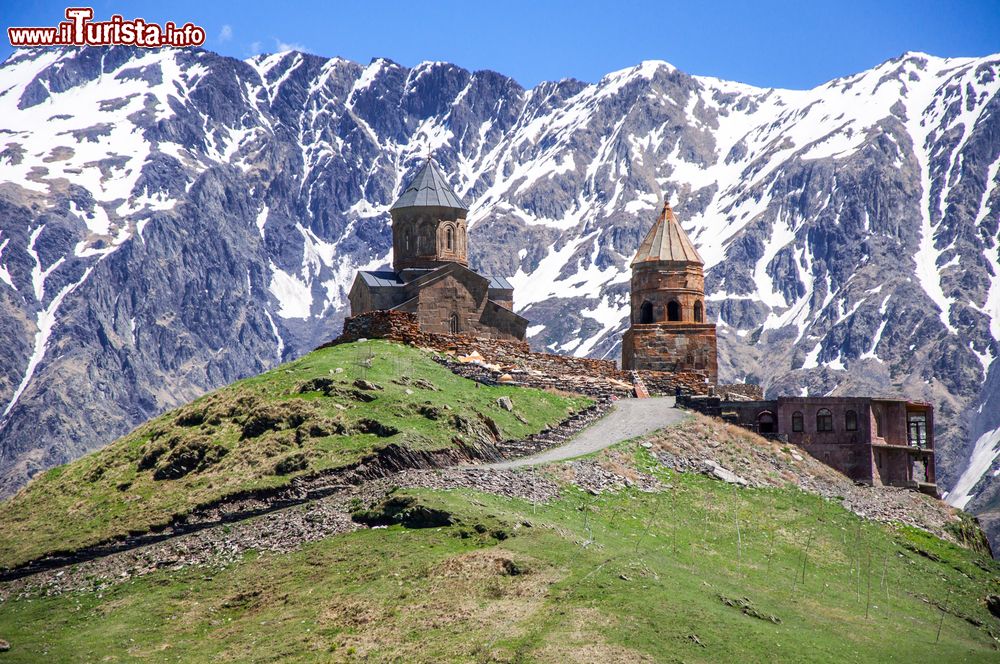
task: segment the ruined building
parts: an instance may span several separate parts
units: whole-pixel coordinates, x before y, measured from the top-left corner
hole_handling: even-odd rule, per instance
[[[762,435],[785,440],[802,448],[812,456],[856,481],[868,484],[910,487],[936,496],[933,424],[933,407],[930,403],[893,399],[858,397],[780,397],[773,400],[743,401],[714,401],[713,413]]]
[[[393,269],[389,271],[359,271],[349,293],[352,316],[376,310],[393,310],[416,314],[421,330],[432,333],[456,334],[461,333],[495,338],[521,340],[525,338],[528,320],[513,312],[513,287],[504,277],[480,275],[468,267],[468,254],[466,220],[468,208],[450,187],[435,162],[429,158],[390,209],[393,237]]]
[[[705,307],[703,261],[679,223],[669,204],[665,202],[659,217],[642,242],[632,263],[631,296],[631,326],[622,339],[622,369],[701,373],[713,385],[717,380],[716,326],[705,321]]]

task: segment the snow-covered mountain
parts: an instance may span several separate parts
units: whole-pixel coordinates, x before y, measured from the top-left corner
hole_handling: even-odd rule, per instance
[[[718,322],[723,378],[761,381],[770,393],[900,393],[937,404],[940,479],[957,503],[984,508],[1000,504],[997,457],[1000,440],[1000,56],[950,60],[914,53],[808,91],[766,89],[686,74],[663,62],[646,62],[589,84],[574,80],[543,83],[528,91],[501,74],[428,61],[410,69],[383,59],[364,65],[293,52],[236,60],[197,50],[139,51],[119,48],[18,51],[0,67],[0,403],[0,470],[7,493],[36,471],[92,450],[152,415],[204,391],[302,353],[338,333],[353,272],[388,262],[390,245],[387,208],[429,149],[471,205],[472,260],[477,269],[513,276],[517,308],[531,320],[531,343],[562,353],[616,358],[626,321],[629,258],[667,195],[706,261],[711,317]]]

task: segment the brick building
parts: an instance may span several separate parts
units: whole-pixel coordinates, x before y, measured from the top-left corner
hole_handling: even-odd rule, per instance
[[[716,415],[766,436],[776,436],[800,447],[812,456],[857,481],[872,484],[911,487],[936,495],[933,424],[933,405],[923,402],[863,397],[780,397],[774,400],[744,401],[717,401],[710,406]]]
[[[393,235],[393,269],[382,271],[359,271],[349,293],[352,316],[375,310],[393,310],[415,314],[422,331],[449,335],[459,333],[506,339],[524,340],[528,321],[513,312],[513,286],[503,277],[481,275],[469,268],[466,223],[468,208],[449,186],[444,176],[432,159],[428,159],[390,209]]]
[[[717,381],[717,360],[716,327],[705,320],[704,263],[666,201],[659,217],[642,242],[632,263],[631,296],[631,324],[622,341],[622,367],[627,370],[680,371],[702,373],[711,384]]]

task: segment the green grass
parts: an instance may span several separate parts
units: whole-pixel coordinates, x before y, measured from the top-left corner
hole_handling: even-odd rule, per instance
[[[189,661],[486,661],[885,662],[994,662],[1000,623],[983,608],[982,597],[999,589],[995,562],[911,528],[895,528],[859,519],[836,503],[793,489],[738,489],[704,477],[654,470],[669,487],[652,495],[632,490],[596,496],[568,487],[561,498],[543,506],[469,491],[405,490],[428,507],[449,511],[458,522],[452,526],[414,530],[396,526],[328,538],[289,555],[253,555],[219,572],[196,569],[158,573],[101,591],[10,601],[0,607],[0,637],[11,640],[17,661]],[[725,604],[720,598],[745,599],[763,616],[776,616],[778,624]],[[653,466],[646,453],[631,443],[638,467]]]
[[[419,350],[389,342],[373,341],[322,349],[262,375],[235,383],[155,419],[99,451],[40,475],[16,496],[0,505],[0,566],[8,567],[47,553],[73,549],[115,537],[168,524],[175,515],[184,515],[199,506],[237,492],[285,485],[296,476],[344,466],[385,445],[398,444],[412,449],[433,450],[453,446],[455,436],[473,443],[485,416],[493,420],[505,439],[520,438],[559,421],[590,402],[584,398],[510,386],[484,387],[455,375]],[[358,401],[352,382],[361,377],[385,388],[368,392],[377,398],[370,402]],[[367,418],[399,431],[389,437],[359,431]],[[301,390],[313,379],[328,380],[332,391]],[[500,396],[510,396],[516,409],[512,414],[495,404]],[[168,472],[182,466],[191,472],[173,479]],[[400,375],[415,379],[401,385]],[[166,479],[156,479],[156,472],[167,473]],[[248,428],[251,417],[260,425]]]

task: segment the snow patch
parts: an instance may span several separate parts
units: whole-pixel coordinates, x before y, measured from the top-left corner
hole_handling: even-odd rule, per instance
[[[275,297],[279,306],[278,315],[285,319],[294,318],[306,319],[310,317],[313,301],[312,291],[308,283],[280,269],[271,262],[270,266],[272,277],[269,287],[269,292]]]
[[[268,320],[274,337],[276,341],[276,355],[279,360],[282,358],[284,349],[284,342],[280,334],[277,326],[270,313],[265,310],[264,313]]]
[[[945,498],[947,503],[960,509],[965,507],[975,496],[972,492],[976,485],[988,471],[1000,453],[1000,428],[996,428],[981,435],[974,444],[967,466],[952,489]]]

